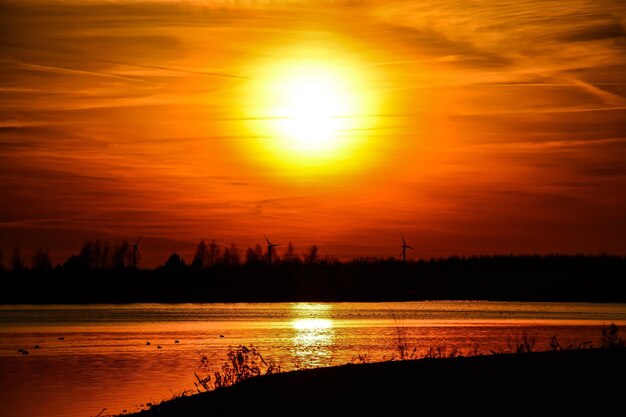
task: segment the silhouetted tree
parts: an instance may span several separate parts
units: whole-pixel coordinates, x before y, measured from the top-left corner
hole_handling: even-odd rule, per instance
[[[273,265],[275,264],[279,264],[281,260],[281,258],[279,254],[278,253],[276,248],[271,248],[272,253],[271,260]],[[269,261],[269,257],[267,253],[266,256],[266,260]]]
[[[264,254],[263,247],[259,244],[257,243],[254,248],[255,253],[261,262],[265,262],[266,259]]]
[[[110,268],[112,263],[111,258],[111,247],[109,241],[104,241],[96,240],[95,245],[95,268]]]
[[[94,268],[98,268],[102,266],[100,263],[101,259],[102,251],[102,245],[100,240],[96,240],[93,244],[93,251],[92,255],[93,257],[93,266]]]
[[[303,255],[305,263],[311,265],[309,264],[314,264],[318,262],[319,255],[318,254],[319,249],[317,245],[312,245],[311,247],[310,245],[308,252],[304,254]]]
[[[254,248],[248,248],[246,252],[246,265],[257,265],[265,263],[265,257],[263,253],[263,249],[260,244],[256,244]]]
[[[220,257],[220,252],[221,252],[219,244],[213,239],[208,245],[207,258],[208,265],[206,266],[211,266],[215,265],[218,261]]]
[[[225,248],[221,259],[223,264],[228,265],[235,266],[240,265],[240,257],[239,250],[235,244],[231,243],[230,247]]]
[[[23,257],[22,256],[20,249],[16,247],[15,249],[14,247],[13,254],[11,260],[11,269],[14,271],[20,271],[24,269],[25,269],[25,261]]]
[[[169,271],[178,271],[182,270],[186,268],[186,265],[183,258],[176,253],[172,253],[164,265],[164,268]]]
[[[49,255],[49,249],[37,249],[32,259],[32,268],[39,271],[48,270],[52,269],[52,263],[51,259]]]
[[[83,244],[79,252],[79,257],[80,257],[83,268],[90,269],[96,267],[97,261],[97,251],[95,243],[90,240],[86,240]]]
[[[86,269],[86,268],[82,259],[79,255],[72,255],[68,257],[68,259],[63,263],[63,267],[65,270],[72,271],[81,270]]]
[[[199,243],[193,260],[191,266],[196,269],[202,269],[208,266],[208,248],[206,243],[204,239],[201,239],[200,243]]]
[[[286,248],[286,250],[283,256],[283,262],[290,263],[300,263],[301,261],[300,257],[298,253],[296,253],[296,249],[292,242],[289,242]]]
[[[133,258],[133,252],[131,247],[128,242],[125,240],[118,245],[113,248],[112,267],[118,269],[131,267]]]
[[[331,255],[325,255],[322,262],[327,265],[334,265],[339,264],[341,263],[339,259],[335,256]]]

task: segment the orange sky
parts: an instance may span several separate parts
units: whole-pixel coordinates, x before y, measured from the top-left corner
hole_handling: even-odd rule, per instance
[[[0,2],[0,243],[5,263],[14,245],[28,253],[39,247],[49,247],[55,261],[62,261],[86,239],[131,240],[142,234],[143,266],[158,265],[174,250],[189,258],[201,237],[246,247],[262,242],[264,232],[279,243],[293,242],[300,249],[318,243],[323,253],[341,256],[399,256],[401,232],[414,247],[411,258],[458,254],[576,252],[626,253],[626,3],[620,0],[556,1],[427,0],[423,1],[86,1],[23,0]],[[329,99],[328,108],[339,103],[339,125],[329,138],[333,147],[319,152],[290,151],[290,131],[280,130],[280,120],[289,120],[275,87],[312,67],[330,73],[338,93]]]

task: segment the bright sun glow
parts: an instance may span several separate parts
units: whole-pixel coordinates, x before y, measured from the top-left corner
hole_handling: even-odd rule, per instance
[[[314,69],[309,71],[304,71],[281,82],[277,87],[277,92],[278,105],[275,110],[279,117],[277,123],[284,136],[290,139],[292,149],[304,153],[311,153],[331,152],[342,146],[342,130],[350,126],[345,119],[352,115],[356,110],[350,93],[341,82],[336,75],[319,69]]]
[[[259,76],[249,84],[247,119],[249,130],[259,141],[263,162],[272,162],[283,167],[305,170],[322,168],[326,171],[350,168],[362,162],[364,149],[371,129],[374,125],[378,102],[372,91],[376,90],[369,82],[369,75],[355,64],[335,60],[321,59],[317,60],[296,60],[272,64],[259,70]]]

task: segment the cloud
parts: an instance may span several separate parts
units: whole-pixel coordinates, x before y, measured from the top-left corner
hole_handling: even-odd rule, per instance
[[[611,21],[613,22],[603,22],[595,25],[591,24],[581,24],[579,28],[571,28],[569,33],[563,35],[559,38],[566,42],[584,42],[617,38],[623,38],[626,34],[619,22]]]

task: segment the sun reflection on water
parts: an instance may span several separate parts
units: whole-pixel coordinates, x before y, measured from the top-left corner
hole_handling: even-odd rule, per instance
[[[305,331],[314,332],[318,330],[325,329],[331,329],[333,326],[332,320],[326,319],[297,319],[292,322],[292,327],[297,330],[301,331]]]
[[[330,318],[331,306],[324,304],[295,304],[292,309],[294,318],[290,324],[295,333],[292,338],[293,350],[293,364],[296,369],[304,369],[331,365],[333,359],[335,340],[334,324],[332,319]]]

